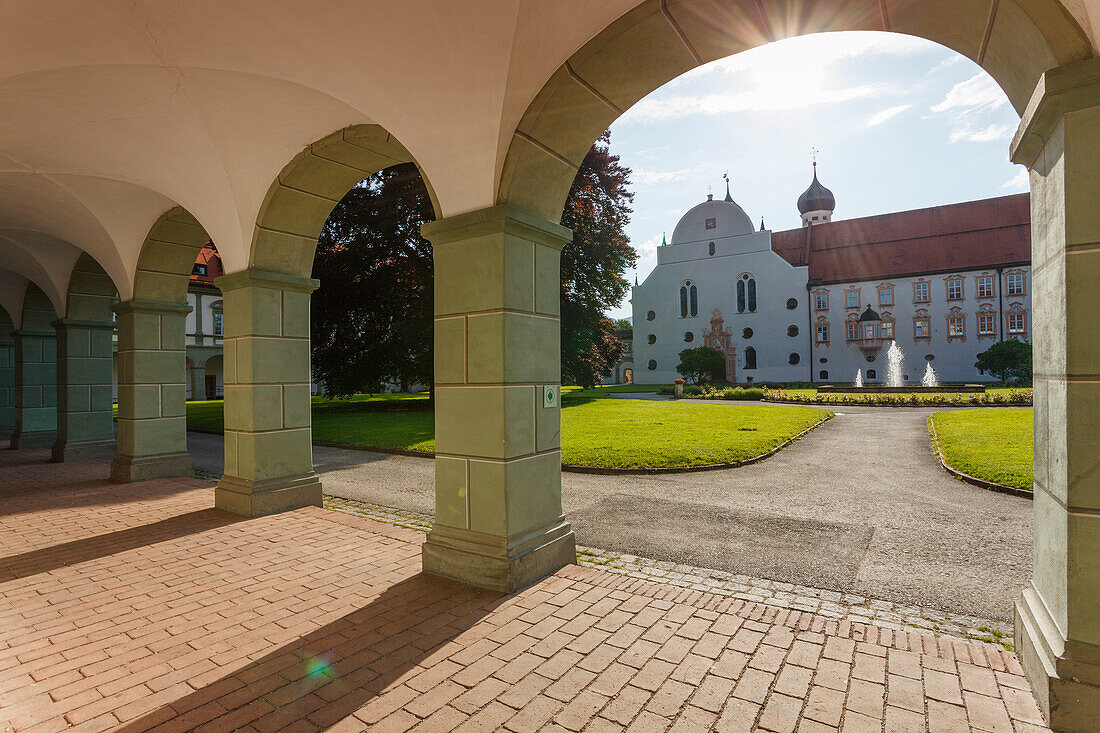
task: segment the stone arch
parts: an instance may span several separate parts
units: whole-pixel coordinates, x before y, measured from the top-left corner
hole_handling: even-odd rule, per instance
[[[269,189],[258,213],[249,256],[249,267],[267,271],[309,277],[318,238],[331,212],[347,192],[360,181],[385,168],[402,163],[415,162],[406,148],[380,126],[369,124],[344,128],[310,145],[286,165]],[[437,198],[427,178],[420,170],[437,216],[440,212]]]
[[[1086,33],[1058,0],[999,0],[927,0],[907,4],[896,0],[851,0],[841,3],[814,2],[794,6],[786,0],[647,0],[614,21],[562,64],[531,102],[517,127],[504,158],[496,202],[506,202],[557,223],[567,195],[583,157],[602,131],[642,97],[693,68],[776,40],[818,32],[853,30],[889,31],[917,36],[942,44],[975,61],[997,81],[1019,113],[1023,111],[1041,74],[1052,67],[1093,57],[1093,48]]]
[[[185,303],[188,284],[192,269],[199,252],[210,239],[204,227],[184,207],[178,206],[167,211],[154,223],[142,246],[134,279],[134,300]]]
[[[90,321],[113,321],[112,307],[117,298],[117,289],[111,278],[93,257],[84,252],[75,264],[69,282],[66,300],[66,318]]]
[[[22,306],[20,330],[53,333],[52,323],[58,318],[52,299],[34,282],[30,282],[27,287]]]

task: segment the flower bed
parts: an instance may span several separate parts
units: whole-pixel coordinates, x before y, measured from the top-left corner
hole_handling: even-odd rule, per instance
[[[984,406],[1007,405],[1032,405],[1032,388],[1021,388],[1002,391],[969,394],[931,393],[828,393],[766,389],[763,396],[765,401],[810,404],[833,404],[887,406]]]

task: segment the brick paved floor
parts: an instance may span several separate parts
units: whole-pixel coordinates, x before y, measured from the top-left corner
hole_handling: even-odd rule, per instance
[[[1014,656],[990,646],[843,621],[574,566],[514,596],[501,596],[418,574],[421,533],[315,507],[247,522],[212,509],[212,485],[193,478],[114,486],[106,481],[106,463],[44,464],[45,453],[2,452],[0,467],[0,730],[335,730],[688,731],[994,731],[1032,732],[1046,730]]]

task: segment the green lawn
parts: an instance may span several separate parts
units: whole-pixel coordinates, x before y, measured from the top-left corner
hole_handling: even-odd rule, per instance
[[[611,391],[652,391],[644,387],[626,390],[616,387],[581,391],[575,388],[562,389],[562,458],[564,463],[605,467],[678,467],[737,461],[759,456],[831,414],[826,410],[801,406],[762,406],[718,405],[610,399],[605,396]],[[425,396],[383,395],[371,397],[361,396],[348,400],[313,399],[313,436],[316,441],[348,445],[433,452],[434,448],[434,417]],[[222,401],[187,403],[188,428],[220,431],[222,427]]]
[[[1033,411],[1029,408],[978,408],[934,413],[931,418],[946,462],[953,468],[981,479],[1021,489],[1031,489],[1033,480]]]

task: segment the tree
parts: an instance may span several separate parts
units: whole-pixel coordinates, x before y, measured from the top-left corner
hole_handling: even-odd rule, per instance
[[[677,373],[681,374],[685,379],[697,384],[707,379],[714,381],[724,379],[726,371],[725,358],[722,353],[711,347],[701,346],[683,350],[679,353],[680,361],[676,368]]]
[[[420,225],[434,218],[432,205],[421,176],[413,164],[402,164],[380,171],[351,190],[336,206],[321,233],[312,273],[321,283],[312,300],[311,330],[313,373],[331,395],[338,396],[377,391],[392,381],[407,389],[413,383],[432,385],[433,263],[430,243],[419,235]]]
[[[988,372],[1003,382],[1022,380],[1029,380],[1032,375],[1032,346],[1016,339],[1011,339],[993,344],[988,350],[978,353],[975,367],[984,373]]]
[[[630,287],[623,273],[636,263],[637,257],[625,233],[634,196],[629,190],[631,170],[620,164],[618,156],[609,153],[610,131],[605,131],[592,147],[582,162],[565,203],[561,224],[573,230],[573,239],[563,247],[561,255],[561,299],[562,381],[586,388],[594,386],[610,374],[628,346],[615,335],[617,324],[603,313],[622,302]]]
[[[632,322],[628,319],[616,319],[615,322],[615,327],[619,330],[632,330]]]

